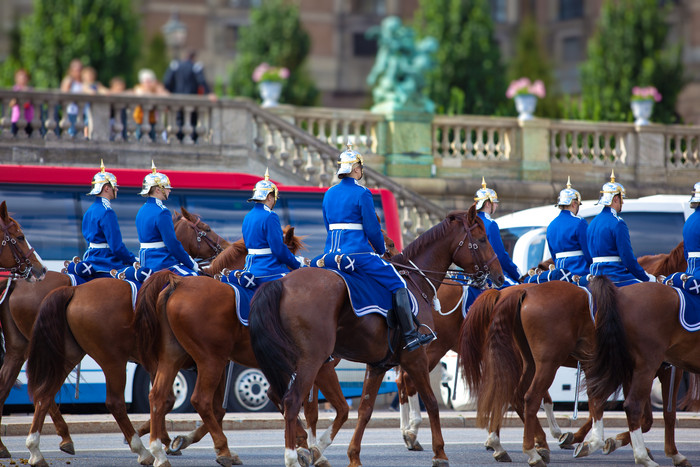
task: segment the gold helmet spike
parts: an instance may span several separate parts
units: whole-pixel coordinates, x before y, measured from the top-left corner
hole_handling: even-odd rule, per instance
[[[615,177],[614,170],[613,168],[611,172],[610,181],[611,183],[615,183]]]
[[[571,188],[570,175],[569,177],[568,175],[567,180],[566,188]]]

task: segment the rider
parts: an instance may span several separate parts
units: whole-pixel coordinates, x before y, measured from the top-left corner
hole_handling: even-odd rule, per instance
[[[243,239],[248,250],[244,271],[249,272],[254,276],[253,286],[280,278],[291,270],[307,265],[303,257],[293,255],[283,241],[283,233],[278,216],[273,210],[278,198],[278,189],[274,183],[269,180],[269,173],[266,169],[265,178],[256,183],[252,197],[247,201],[256,203],[245,217],[242,226]]]
[[[691,275],[700,274],[700,235],[697,234],[700,230],[700,211],[697,210],[700,205],[700,181],[694,185],[690,201],[690,207],[695,210],[688,218],[684,224],[683,233],[685,255],[687,262],[687,267],[686,274]]]
[[[97,196],[95,200],[85,213],[82,222],[82,233],[89,246],[83,257],[83,261],[93,268],[91,278],[104,277],[111,277],[109,272],[113,269],[122,269],[133,264],[136,260],[135,256],[127,249],[123,242],[116,214],[109,203],[117,197],[118,190],[117,179],[113,174],[106,171],[102,160],[99,172],[93,176],[92,189],[88,194]],[[80,275],[86,280],[86,275]]]
[[[614,284],[619,287],[636,283],[657,280],[654,276],[646,272],[639,264],[632,250],[628,228],[625,222],[618,214],[621,210],[626,196],[624,187],[619,183],[615,181],[614,170],[609,181],[603,185],[598,203],[604,206],[602,211],[591,222],[588,228],[587,237],[588,248],[592,258],[590,272],[591,276],[607,275]]]
[[[381,258],[386,248],[380,224],[377,217],[371,192],[359,183],[363,176],[363,157],[348,144],[347,150],[340,154],[340,167],[337,173],[340,183],[328,189],[323,199],[323,210],[324,222],[328,233],[325,249],[325,254],[352,254],[356,268],[367,272],[393,294],[393,307],[404,335],[405,349],[410,352],[432,341],[435,336],[421,333],[416,328],[411,310],[409,294],[404,280],[392,265]]]
[[[497,193],[492,189],[488,188],[484,178],[482,176],[482,188],[477,191],[474,199],[478,213],[484,224],[487,234],[487,238],[501,265],[504,274],[506,285],[513,285],[519,283],[520,272],[506,251],[501,238],[498,224],[491,217],[496,211],[499,203]]]
[[[546,236],[551,256],[555,259],[555,266],[560,269],[564,269],[574,274],[582,277],[588,275],[591,262],[591,258],[588,248],[586,232],[588,226],[587,221],[577,215],[581,202],[581,196],[579,192],[572,188],[569,176],[566,187],[559,194],[557,206],[561,210],[559,214],[548,226]]]
[[[167,200],[171,191],[170,181],[166,175],[157,172],[155,165],[152,161],[152,172],[145,176],[142,186],[141,196],[148,197],[146,202],[140,209],[136,217],[136,224],[139,240],[141,244],[139,254],[141,266],[156,271],[168,269],[181,276],[196,275],[200,269],[198,265],[184,249],[181,243],[176,237],[171,213],[163,202]]]

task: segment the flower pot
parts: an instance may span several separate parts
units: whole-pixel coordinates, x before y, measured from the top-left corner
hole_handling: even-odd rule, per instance
[[[644,100],[631,100],[631,107],[635,121],[635,125],[646,125],[651,124],[649,120],[652,114],[654,103],[654,99],[648,99]]]
[[[259,83],[259,89],[260,95],[263,100],[261,106],[265,108],[278,106],[282,88],[282,83],[273,81],[263,81]]]
[[[515,105],[518,112],[518,120],[528,120],[533,119],[533,115],[536,108],[537,102],[537,96],[530,94],[520,94],[514,96]]]

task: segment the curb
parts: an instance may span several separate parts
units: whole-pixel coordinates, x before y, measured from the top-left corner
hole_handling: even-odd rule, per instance
[[[284,430],[284,421],[279,413],[226,413],[223,422],[223,427],[226,431],[271,429]],[[120,433],[117,423],[108,413],[97,415],[64,415],[71,434]],[[26,436],[29,431],[32,419],[32,415],[11,415],[3,418],[0,430],[0,436]],[[476,412],[472,411],[465,412],[441,411],[440,420],[442,428],[476,428]],[[192,430],[202,421],[197,414],[170,414],[166,419],[166,426],[169,432],[187,432]],[[400,424],[399,412],[381,410],[374,412],[367,428],[399,428]],[[588,412],[579,412],[578,418],[574,420],[569,412],[555,412],[556,419],[561,429],[581,427],[587,420]],[[676,428],[700,428],[700,414],[683,412],[677,415]],[[606,412],[604,418],[605,428],[627,428],[625,412]],[[335,413],[321,412],[319,416],[318,429],[324,429],[331,425]],[[511,412],[503,425],[509,427],[523,427],[521,420]],[[149,420],[148,414],[130,414],[129,416],[135,427]],[[357,412],[351,412],[348,421],[343,425],[343,429],[354,429],[357,423]],[[56,434],[55,428],[49,419],[42,429],[42,434]],[[654,424],[658,427],[663,426],[662,412],[654,412]],[[545,415],[541,413],[538,417],[543,426],[548,426]],[[422,413],[423,427],[429,426],[427,414]]]

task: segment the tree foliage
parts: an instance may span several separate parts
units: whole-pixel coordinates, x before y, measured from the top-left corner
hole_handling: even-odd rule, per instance
[[[281,102],[294,105],[314,105],[317,101],[319,92],[304,63],[310,50],[310,37],[301,24],[298,7],[281,0],[267,0],[259,7],[251,10],[249,26],[241,28],[237,48],[237,57],[232,68],[229,90],[231,95],[259,98],[258,86],[251,77],[256,66],[264,62],[276,67],[287,67],[290,71],[290,76],[283,86]]]
[[[33,12],[21,22],[20,30],[19,63],[31,73],[33,87],[58,87],[72,59],[78,58],[96,69],[99,81],[108,82],[111,77],[118,75],[124,76],[128,84],[133,84],[135,78],[134,67],[135,61],[139,54],[141,39],[139,20],[132,7],[132,0],[34,0]]]
[[[145,48],[142,50],[141,57],[138,61],[135,70],[136,71],[144,68],[151,69],[155,74],[161,81],[169,65],[170,61],[170,56],[164,36],[159,31],[149,40]]]
[[[632,121],[633,117],[629,108],[633,86],[655,86],[663,96],[663,100],[654,106],[653,121],[668,123],[678,122],[679,118],[675,111],[677,97],[685,82],[680,45],[667,46],[669,26],[666,22],[667,8],[659,7],[657,0],[606,0],[602,8],[597,31],[588,44],[588,58],[581,68],[582,97],[579,111],[582,118],[597,120]]]
[[[436,58],[438,65],[428,76],[429,97],[435,102],[438,113],[501,114],[507,112],[509,103],[505,97],[506,86],[505,69],[501,61],[501,53],[494,36],[494,29],[490,11],[490,6],[488,0],[420,0],[415,19],[415,29],[420,37],[431,36],[437,39],[440,45]]]
[[[515,53],[509,64],[509,80],[514,80],[523,77],[529,78],[531,81],[540,80],[544,83],[547,93],[546,97],[538,101],[536,113],[539,117],[556,118],[561,117],[561,110],[559,104],[555,83],[553,77],[553,68],[542,42],[536,22],[529,15],[524,18],[519,27],[515,44]]]

